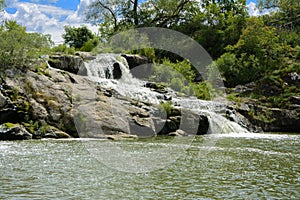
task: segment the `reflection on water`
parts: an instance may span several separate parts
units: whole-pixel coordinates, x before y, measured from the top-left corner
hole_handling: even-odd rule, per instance
[[[253,134],[218,135],[197,137],[189,147],[173,163],[155,171],[143,173],[127,173],[115,170],[102,163],[86,148],[86,144],[96,143],[98,147],[105,146],[108,141],[94,140],[87,141],[71,140],[32,141],[14,142],[0,142],[0,199],[47,199],[51,198],[60,199],[300,199],[300,135]],[[170,139],[162,138],[138,141],[118,141],[113,143],[129,153],[139,156],[149,153],[159,146],[171,146]],[[206,142],[207,137],[215,137],[214,143],[210,144]],[[178,144],[178,153],[183,148]],[[175,151],[176,154],[176,148],[172,147],[169,151]],[[124,164],[120,158],[120,166]]]

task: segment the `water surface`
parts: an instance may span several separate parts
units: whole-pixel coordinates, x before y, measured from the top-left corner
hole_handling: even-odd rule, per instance
[[[129,141],[73,140],[56,140],[9,142],[0,142],[0,199],[300,199],[300,135],[272,134],[247,134],[227,134],[196,137],[191,144],[174,144],[171,139],[162,138],[136,141]],[[105,152],[101,147],[107,147],[107,144],[113,144],[132,156],[152,155],[151,152],[159,153],[158,149],[163,149],[162,155],[168,154],[176,158],[172,163],[161,165],[159,169],[145,171],[141,173],[132,173],[137,169],[133,167],[131,172],[119,170],[108,163],[103,163],[105,159],[100,159],[99,155],[105,155],[107,160],[111,159],[109,154],[95,154],[98,147],[99,152]],[[114,161],[120,170],[129,168],[122,154],[112,152],[111,158],[116,159],[119,155],[119,160]],[[157,160],[149,164],[165,163],[165,160]],[[135,163],[136,167],[143,166]]]

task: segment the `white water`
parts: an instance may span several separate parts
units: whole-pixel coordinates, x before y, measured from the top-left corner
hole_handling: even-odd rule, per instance
[[[137,79],[133,77],[130,73],[129,67],[127,62],[125,58],[118,54],[99,54],[96,59],[85,63],[88,73],[88,78],[93,81],[99,84],[103,87],[109,89],[113,89],[122,95],[133,99],[147,103],[158,104],[164,99],[164,95],[163,95],[148,88],[144,87],[145,82]],[[195,97],[179,97],[175,91],[168,89],[168,93],[167,96],[172,96],[172,104],[179,108],[185,108],[197,113],[205,115],[208,117],[210,125],[209,129],[209,133],[244,133],[248,131],[235,122],[230,121],[224,117],[220,113],[225,112],[226,104],[224,103],[209,101],[199,100]],[[117,80],[113,80],[113,67],[114,63],[118,63],[120,66],[122,71],[122,75],[121,79]]]

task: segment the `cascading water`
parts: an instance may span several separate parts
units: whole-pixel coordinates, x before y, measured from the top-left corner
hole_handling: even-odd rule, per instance
[[[88,78],[93,81],[108,89],[112,89],[116,91],[121,95],[136,100],[153,104],[159,104],[164,99],[163,95],[150,89],[145,87],[145,82],[134,78],[131,74],[126,59],[119,54],[99,54],[96,59],[85,63],[87,70]],[[199,100],[194,97],[179,97],[176,92],[168,88],[168,96],[172,96],[172,103],[175,107],[188,109],[196,113],[207,116],[210,125],[209,129],[209,133],[235,133],[248,132],[248,131],[236,123],[229,120],[220,114],[226,106],[224,103],[209,101]]]

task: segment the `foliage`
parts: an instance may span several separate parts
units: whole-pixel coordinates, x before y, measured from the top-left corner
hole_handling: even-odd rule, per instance
[[[133,28],[140,27],[149,27],[153,26],[158,27],[164,27],[168,28],[176,26],[181,23],[183,23],[190,20],[198,4],[198,2],[194,0],[155,0],[141,1],[135,0],[131,1],[121,0],[98,0],[100,1],[95,1],[90,4],[86,16],[87,20],[94,24],[99,25],[99,29],[102,37],[107,38],[119,32]]]
[[[69,46],[79,50],[79,49],[84,48],[81,50],[89,50],[89,51],[98,45],[98,40],[94,34],[85,26],[79,27],[78,28],[69,26],[65,26],[65,28],[64,26],[65,32],[62,36],[65,42],[65,44],[68,44]]]
[[[167,116],[168,117],[172,115],[172,112],[174,108],[173,107],[172,102],[168,101],[164,102],[160,102],[159,107],[160,112],[163,112],[161,113],[165,112]]]
[[[13,68],[13,67],[25,70],[41,56],[46,54],[49,52],[50,46],[52,43],[49,35],[43,35],[39,33],[27,33],[26,28],[18,24],[14,21],[5,21],[0,27],[0,65],[1,69]]]
[[[116,35],[113,37],[107,42],[103,42],[105,41],[100,42],[96,49],[94,49],[95,53],[121,53],[138,54],[144,56],[145,56],[150,60],[154,60],[155,56],[155,52],[153,48],[151,48],[151,45],[147,36],[147,35],[139,33],[138,31],[134,30],[129,30]]]
[[[53,47],[52,50],[53,52],[57,52],[67,54],[74,55],[76,51],[74,47],[67,47],[67,45],[65,44],[60,44],[60,45]]]
[[[214,97],[216,91],[213,88],[211,84],[205,82],[197,83],[194,82],[195,76],[196,74],[190,62],[186,60],[179,62],[173,63],[167,59],[163,59],[162,64],[155,64],[153,68],[153,73],[149,80],[153,81],[158,82],[166,84],[174,90],[183,93],[187,95],[195,95],[197,98],[209,100]]]

